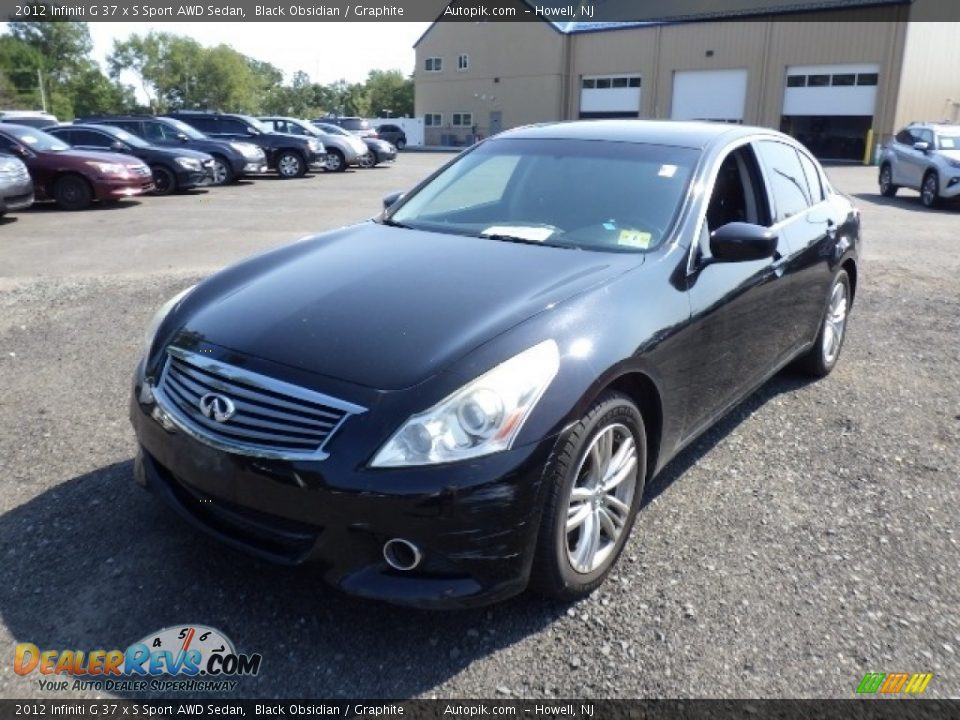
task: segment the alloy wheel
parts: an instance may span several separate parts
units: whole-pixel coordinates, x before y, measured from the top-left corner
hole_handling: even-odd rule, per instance
[[[891,182],[891,176],[889,167],[884,167],[881,172],[880,180],[881,192],[886,193],[889,189]]]
[[[925,206],[930,207],[934,205],[936,201],[938,193],[938,182],[936,176],[932,173],[927,175],[924,180],[921,192],[922,201]]]
[[[288,178],[297,177],[300,171],[300,162],[298,158],[291,154],[286,154],[280,159],[278,168],[281,175]]]
[[[225,163],[221,160],[215,158],[213,166],[213,178],[214,184],[219,185],[225,184],[229,176],[229,172]]]
[[[829,368],[835,362],[840,350],[844,336],[847,317],[848,305],[847,286],[843,283],[838,282],[833,289],[827,314],[824,321],[823,344],[822,348],[824,364]]]
[[[613,552],[629,518],[638,479],[638,453],[632,432],[624,424],[616,423],[604,427],[596,434],[581,461],[569,499],[565,531],[567,557],[571,567],[578,573],[587,574],[596,570],[605,563]]]

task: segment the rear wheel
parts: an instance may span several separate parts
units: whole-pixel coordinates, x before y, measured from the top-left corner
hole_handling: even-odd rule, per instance
[[[531,588],[550,597],[569,600],[587,596],[603,582],[625,545],[641,502],[645,479],[646,445],[643,419],[635,404],[626,396],[612,392],[601,396],[573,429],[560,439],[545,473],[546,501],[539,534],[531,579]]]
[[[398,150],[402,150],[405,148],[406,144],[406,140],[403,138],[398,138],[398,139],[395,145]]]
[[[88,182],[79,175],[72,174],[60,177],[53,186],[53,197],[58,207],[67,210],[81,210],[89,207],[93,199],[93,192]]]
[[[177,187],[177,182],[174,173],[167,167],[160,165],[155,165],[151,167],[155,187],[153,192],[157,195],[168,195],[176,191]]]
[[[928,171],[923,180],[920,193],[921,201],[924,207],[931,208],[935,207],[939,201],[939,181],[937,173],[933,171]]]
[[[329,148],[325,168],[326,170],[332,172],[343,172],[348,168],[343,153],[337,149]]]
[[[891,197],[895,196],[900,187],[892,183],[892,169],[889,164],[885,164],[880,168],[879,182],[881,194],[886,197]]]
[[[223,185],[228,184],[234,181],[235,175],[231,165],[223,156],[213,155],[213,185]]]
[[[846,271],[840,271],[832,286],[826,311],[814,346],[798,360],[798,366],[807,373],[815,377],[824,377],[832,371],[836,364],[844,341],[851,300],[851,291],[849,278]]]
[[[277,170],[279,177],[287,179],[303,177],[306,173],[307,167],[303,158],[296,151],[285,150],[279,155],[277,163]]]

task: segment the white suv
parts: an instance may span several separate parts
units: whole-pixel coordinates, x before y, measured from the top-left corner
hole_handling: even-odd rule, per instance
[[[929,123],[912,123],[896,134],[892,142],[884,148],[880,161],[879,182],[881,194],[891,198],[902,187],[919,191],[922,204],[926,207],[934,207],[941,198],[954,198],[960,195],[960,125]]]

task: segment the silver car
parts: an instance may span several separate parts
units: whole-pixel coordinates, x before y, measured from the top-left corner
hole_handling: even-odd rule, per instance
[[[289,117],[275,116],[259,117],[259,119],[274,131],[283,133],[318,138],[326,148],[327,157],[325,169],[334,172],[345,171],[349,165],[360,165],[362,157],[367,153],[367,148],[361,140],[335,126],[330,126],[337,132],[330,132],[308,121]]]
[[[7,212],[24,209],[32,205],[34,198],[34,189],[31,177],[24,163],[12,156],[0,155],[0,217]]]
[[[912,123],[896,134],[894,140],[884,148],[880,160],[879,182],[881,194],[888,197],[894,196],[901,187],[919,191],[922,204],[926,207],[934,207],[942,199],[960,197],[960,125],[929,123]]]

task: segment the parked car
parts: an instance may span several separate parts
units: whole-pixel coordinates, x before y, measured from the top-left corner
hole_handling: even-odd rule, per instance
[[[15,124],[41,129],[56,126],[59,122],[55,115],[40,111],[11,110],[7,111],[0,111],[0,123]]]
[[[364,156],[368,155],[369,149],[363,139],[352,133],[336,125],[315,121],[309,123],[318,130],[326,143],[329,139],[334,141],[334,147],[349,149],[350,154],[344,154],[345,162],[350,165],[362,166],[367,160]],[[328,156],[328,168],[338,171],[346,170],[346,166],[337,164],[337,160],[330,161]]]
[[[369,121],[359,117],[349,116],[344,117],[332,116],[315,119],[313,123],[324,123],[336,125],[359,137],[366,138],[378,138],[377,132],[372,126]]]
[[[251,143],[247,142],[211,139],[188,124],[170,118],[147,116],[125,115],[102,115],[76,119],[75,123],[111,125],[137,136],[154,146],[191,149],[208,154],[213,158],[212,184],[217,185],[232,183],[251,173],[261,173],[267,171],[266,156],[262,149]]]
[[[403,150],[407,143],[407,138],[404,131],[400,126],[393,124],[382,124],[376,127],[376,131],[379,137],[395,146],[399,150]]]
[[[349,593],[418,606],[468,606],[499,600],[531,586],[550,596],[569,599],[590,594],[610,572],[630,533],[646,485],[678,452],[792,360],[817,378],[829,374],[838,361],[857,284],[860,214],[848,198],[834,191],[818,162],[795,140],[771,130],[723,124],[638,121],[588,121],[517,128],[466,150],[404,197],[388,196],[380,218],[284,246],[237,264],[178,294],[159,310],[148,329],[148,349],[135,371],[130,414],[140,444],[134,476],[207,533],[259,557],[293,565],[317,561],[327,580]]]
[[[361,167],[366,168],[371,168],[382,163],[395,161],[397,156],[397,149],[390,143],[380,139],[366,137],[362,139],[366,146],[368,151],[365,156],[361,158]]]
[[[27,167],[31,176],[36,200],[54,200],[59,207],[69,210],[85,209],[94,201],[113,201],[153,191],[154,185],[150,168],[135,157],[114,153],[90,152],[74,149],[60,139],[36,128],[9,124],[0,124],[0,152],[18,156]]]
[[[936,206],[942,199],[957,198],[960,194],[960,125],[933,123],[912,123],[897,133],[892,142],[884,148],[880,160],[879,180],[880,190],[884,196],[893,197],[901,187],[919,191],[922,204],[928,208]]]
[[[265,152],[268,169],[274,171],[282,178],[298,178],[304,176],[310,168],[323,168],[326,162],[326,153],[323,144],[315,138],[276,133],[255,118],[245,115],[198,111],[178,111],[167,116],[189,124],[212,138],[245,141],[258,145]]]
[[[109,125],[73,124],[52,128],[47,132],[76,148],[104,152],[116,152],[137,157],[150,167],[155,185],[154,192],[160,196],[209,184],[213,176],[213,158],[207,154],[187,149],[172,149],[153,146],[135,135]]]
[[[0,216],[4,216],[7,212],[25,209],[32,205],[34,200],[34,193],[33,184],[28,170],[22,161],[17,158],[0,153]]]
[[[276,116],[258,118],[263,123],[275,132],[312,137],[316,138],[323,143],[326,151],[326,164],[325,169],[332,172],[340,172],[345,171],[349,165],[359,165],[362,157],[368,151],[363,141],[350,133],[336,126],[328,126],[332,131],[324,132],[321,127],[306,121],[288,117]]]

